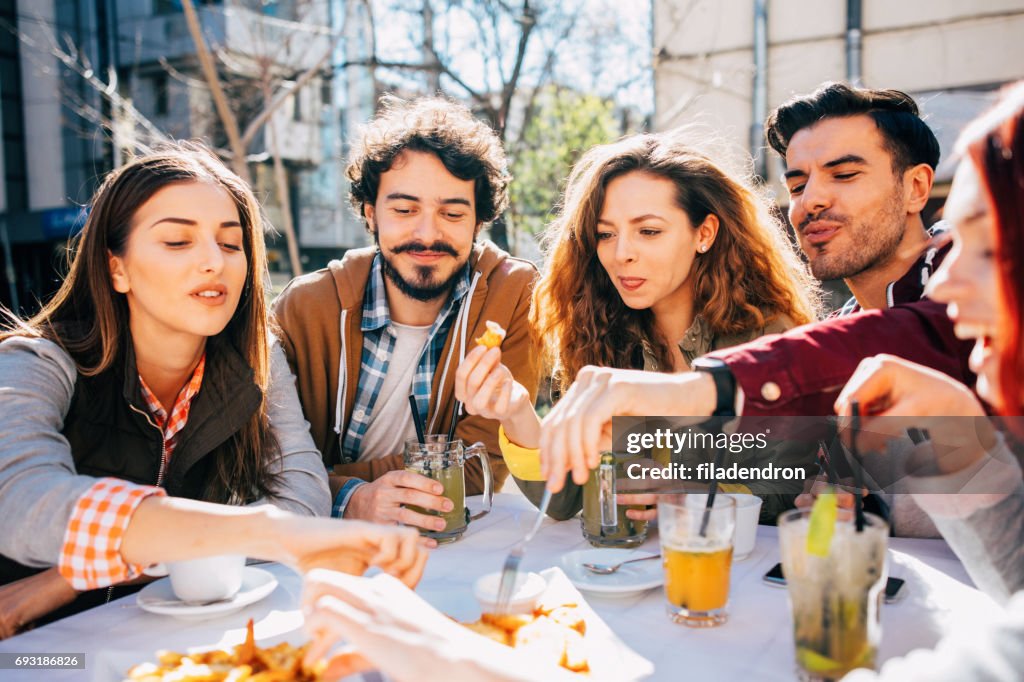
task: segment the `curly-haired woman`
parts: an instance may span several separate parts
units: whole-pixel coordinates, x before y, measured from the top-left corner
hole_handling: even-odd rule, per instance
[[[634,136],[587,151],[569,176],[561,213],[544,235],[548,249],[546,270],[534,293],[531,321],[554,366],[556,387],[565,390],[585,365],[677,372],[687,370],[695,357],[811,321],[817,312],[817,285],[799,259],[779,222],[746,178],[730,173],[676,133]],[[523,388],[515,384],[501,362],[500,351],[479,348],[468,354],[457,375],[457,393],[470,412],[501,420],[503,450],[513,475],[536,480],[539,422]],[[568,516],[579,509],[579,494],[553,504],[552,516]]]

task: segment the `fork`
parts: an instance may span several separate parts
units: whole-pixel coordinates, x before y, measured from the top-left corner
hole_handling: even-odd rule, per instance
[[[538,531],[546,514],[551,498],[551,492],[546,487],[539,506],[539,511],[533,526],[523,539],[518,542],[510,552],[505,561],[500,579],[496,610],[496,614],[500,615],[507,613],[509,604],[515,584],[517,573],[525,551],[525,546],[531,541]]]

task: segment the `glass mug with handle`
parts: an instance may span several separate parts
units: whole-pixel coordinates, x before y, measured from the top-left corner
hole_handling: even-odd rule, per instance
[[[406,505],[409,509],[425,515],[442,517],[445,521],[445,528],[439,531],[421,530],[422,535],[433,538],[440,544],[452,542],[460,538],[465,531],[469,521],[481,518],[490,511],[492,502],[493,482],[488,453],[483,443],[478,442],[465,448],[460,438],[449,441],[445,434],[429,434],[421,444],[416,438],[405,441],[403,456],[405,469],[425,476],[441,483],[443,488],[442,495],[454,503],[450,512],[439,512],[412,505]],[[483,508],[475,514],[470,513],[465,500],[465,462],[472,457],[478,457],[481,463],[484,477]]]

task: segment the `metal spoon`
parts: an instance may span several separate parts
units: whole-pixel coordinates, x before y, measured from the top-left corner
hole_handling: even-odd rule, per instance
[[[662,556],[658,553],[657,555],[647,556],[632,559],[620,562],[614,565],[598,564],[586,562],[581,564],[586,568],[593,573],[601,575],[609,575],[618,571],[620,567],[626,564],[649,560],[658,559]]]

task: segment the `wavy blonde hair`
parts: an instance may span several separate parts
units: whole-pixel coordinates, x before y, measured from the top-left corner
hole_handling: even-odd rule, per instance
[[[585,364],[621,368],[642,368],[642,342],[649,342],[660,367],[671,367],[669,341],[656,332],[652,311],[627,308],[597,257],[597,225],[609,181],[633,171],[671,180],[677,188],[676,202],[696,227],[711,213],[719,219],[719,229],[713,248],[693,261],[694,306],[716,334],[735,334],[761,328],[784,315],[798,325],[814,320],[820,308],[819,285],[800,259],[783,226],[747,177],[731,174],[681,138],[680,134],[640,134],[588,150],[571,171],[559,213],[541,239],[547,257],[545,271],[534,292],[530,317],[534,332],[545,344],[549,362],[554,365],[556,388],[565,390]]]

